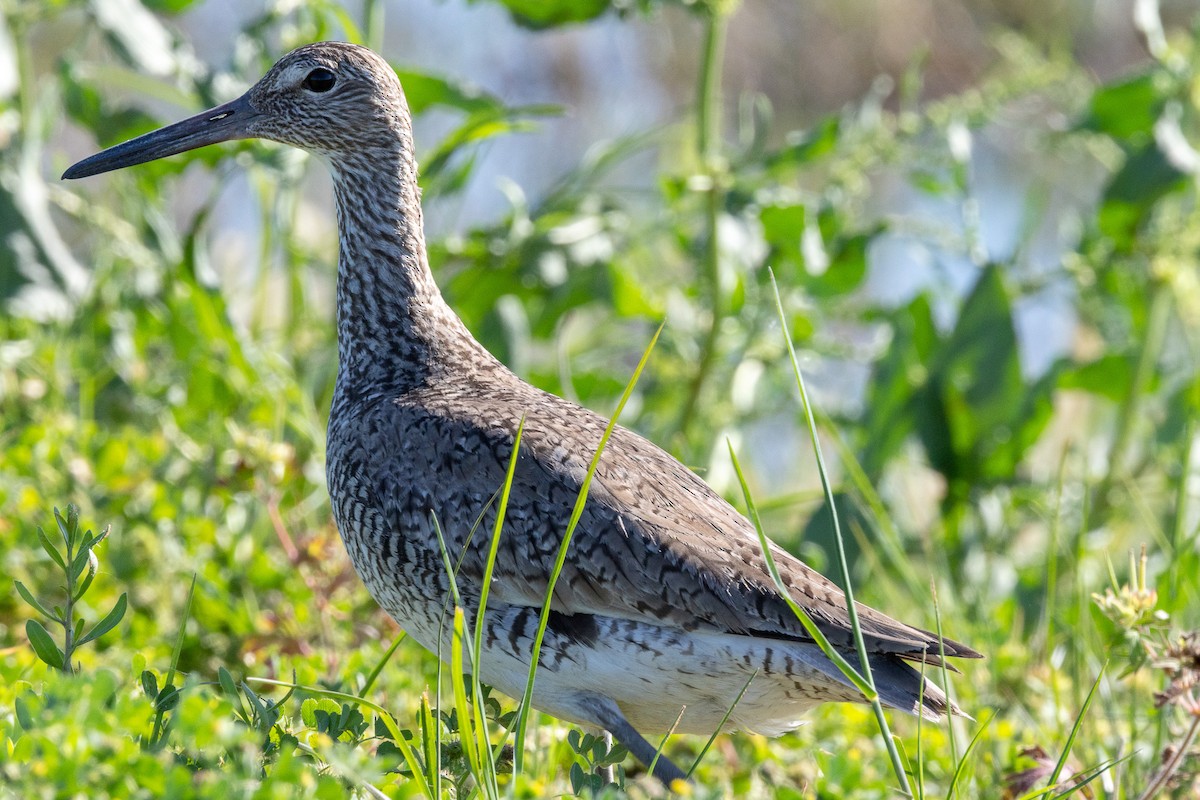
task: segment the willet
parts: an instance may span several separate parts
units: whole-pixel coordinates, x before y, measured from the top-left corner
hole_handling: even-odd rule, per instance
[[[453,554],[463,556],[456,580],[465,605],[478,607],[490,537],[467,538],[481,512],[488,531],[522,417],[524,432],[481,634],[480,679],[513,696],[522,695],[549,576],[579,489],[608,421],[587,409],[527,385],[484,350],[444,301],[428,268],[409,112],[396,73],[369,49],[342,43],[317,43],[289,53],[241,98],[94,155],[69,168],[63,178],[85,177],[227,140],[260,137],[303,148],[324,158],[332,167],[340,242],[337,293],[338,371],[328,430],[327,478],[333,513],[354,566],[375,599],[418,642],[435,653],[449,653],[449,627],[443,623],[449,587],[434,515]],[[803,711],[824,701],[863,701],[863,697],[817,647],[774,586],[752,524],[672,456],[636,434],[617,426],[604,452],[555,591],[532,703],[557,718],[607,729],[647,765],[656,752],[640,733],[675,731],[710,735],[734,706],[725,727],[776,735],[799,726]],[[858,604],[857,610],[881,700],[891,707],[935,719],[956,708],[912,664],[941,665],[941,655],[976,658],[976,651]],[[852,665],[859,666],[843,590],[779,547],[772,554],[792,595]],[[660,758],[654,773],[667,782],[684,776],[676,766]]]

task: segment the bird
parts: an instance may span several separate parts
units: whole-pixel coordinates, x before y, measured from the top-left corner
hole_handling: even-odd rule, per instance
[[[327,481],[332,513],[352,563],[372,597],[418,644],[448,659],[451,637],[445,614],[453,587],[473,615],[483,594],[491,537],[470,532],[493,529],[499,492],[521,433],[476,656],[480,680],[513,697],[522,697],[550,579],[563,535],[609,420],[520,379],[481,345],[443,298],[431,272],[425,244],[411,118],[395,69],[370,49],[348,43],[318,42],[289,52],[240,98],[97,153],[67,169],[63,179],[82,178],[230,140],[260,138],[304,149],[326,161],[332,172],[339,241],[336,295],[338,369],[327,429]],[[861,671],[844,590],[776,544],[768,547],[790,598],[785,598],[771,576],[754,525],[680,461],[633,431],[615,425],[603,450],[552,596],[531,699],[533,707],[565,721],[605,730],[667,784],[687,776],[644,737],[669,731],[707,735],[738,729],[775,736],[798,727],[806,711],[822,702],[864,702],[864,696],[822,651],[787,602],[797,603],[850,665]],[[923,672],[950,657],[982,658],[970,647],[855,604],[871,671],[883,705],[935,720],[962,712]],[[452,577],[447,571],[444,551],[459,562]]]

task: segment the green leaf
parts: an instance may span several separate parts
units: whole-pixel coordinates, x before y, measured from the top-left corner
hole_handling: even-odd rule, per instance
[[[77,642],[77,646],[81,646],[98,638],[106,633],[116,626],[124,616],[127,605],[127,593],[122,593],[112,610],[85,636]]]
[[[188,9],[195,3],[195,0],[141,0],[142,4],[151,10],[164,14],[179,14]]]
[[[1103,86],[1094,93],[1090,101],[1088,115],[1078,127],[1094,131],[1127,141],[1135,137],[1149,137],[1168,99],[1164,93],[1159,90],[1160,76],[1159,72],[1147,72],[1120,82]]]
[[[261,724],[266,723],[266,718],[269,712],[267,707],[256,693],[243,681],[242,686],[244,695],[251,705],[253,718]],[[264,727],[270,727],[270,724],[265,724]]]
[[[82,581],[77,588],[72,598],[73,602],[79,600],[86,592],[91,585],[96,575],[96,570],[89,570]]]
[[[1059,388],[1081,390],[1119,403],[1125,399],[1134,376],[1135,366],[1134,360],[1129,356],[1121,354],[1109,354],[1089,363],[1068,367],[1059,374]]]
[[[998,264],[985,268],[961,311],[955,329],[936,351],[924,391],[913,397],[917,429],[933,466],[950,480],[961,485],[987,479],[999,479],[1012,474],[1013,454],[1007,446],[1014,436],[1013,426],[1019,423],[1025,388],[1022,380],[1010,303]],[[998,463],[989,458],[1002,450],[1010,456]]]
[[[341,713],[342,705],[331,699],[323,697],[319,698],[306,698],[301,705],[301,714],[302,720],[307,727],[319,730],[320,718],[322,712],[327,718]]]
[[[43,529],[39,526],[36,530],[41,544],[43,548],[50,556],[55,563],[65,572],[67,568],[64,558],[50,541]]]
[[[867,274],[867,249],[873,234],[860,234],[835,241],[828,267],[821,275],[811,277],[806,283],[806,288],[814,297],[831,297],[848,293],[858,288]]]
[[[109,536],[111,531],[111,525],[106,525],[101,531],[99,535],[92,537],[90,546],[93,550]],[[89,531],[89,537],[91,537],[91,532]]]
[[[17,696],[14,701],[15,714],[16,718],[22,729],[28,732],[35,730],[35,724],[26,702],[23,697]]]
[[[912,405],[928,377],[929,365],[939,341],[929,298],[920,294],[904,308],[891,315],[893,338],[882,359],[876,364],[865,403],[866,416],[863,434],[865,445],[861,460],[864,471],[872,478],[877,478],[888,461],[897,454],[902,444],[914,430],[915,420]]]
[[[157,712],[164,713],[172,710],[178,705],[180,698],[180,690],[172,685],[168,684],[162,690],[155,699],[154,707]]]
[[[218,670],[218,680],[224,694],[228,697],[236,715],[247,725],[253,724],[251,718],[247,711],[241,694],[231,675],[225,667],[221,666]]]
[[[815,160],[824,155],[833,151],[838,143],[840,133],[841,119],[839,115],[830,115],[804,132],[799,131],[788,134],[785,145],[765,159],[766,166],[770,169],[792,169]]]
[[[1189,177],[1172,165],[1153,141],[1129,154],[1125,163],[1106,187],[1097,219],[1100,231],[1111,239],[1119,252],[1127,252],[1132,249],[1139,230],[1150,215],[1156,203],[1166,195],[1187,187],[1190,183]]]
[[[1108,666],[1107,659],[1102,665],[1076,717],[1062,749],[1060,756],[1050,777],[1047,782],[1048,786],[1054,787],[1058,785],[1059,778],[1063,771],[1082,726],[1083,722],[1099,688]]]
[[[44,607],[40,602],[25,586],[20,580],[14,580],[15,587],[19,595],[30,605],[46,617],[57,622],[58,618]]]
[[[768,206],[762,209],[759,217],[765,241],[773,248],[768,260],[774,269],[780,270],[784,267],[780,260],[790,262],[788,274],[802,266],[804,261],[801,250],[801,243],[807,219],[807,208],[802,204]]]
[[[70,568],[70,578],[73,582],[80,576],[89,563],[91,555],[91,551],[86,543],[76,552]]]
[[[403,87],[410,111],[415,116],[435,106],[444,106],[471,113],[502,109],[502,103],[493,96],[475,87],[418,71],[397,69],[396,73]]]
[[[609,7],[609,0],[499,0],[500,4],[507,8],[511,16],[521,26],[538,30],[570,24],[589,21],[603,14]]]
[[[42,661],[50,666],[60,670],[64,670],[64,655],[55,643],[46,628],[39,622],[31,619],[26,621],[26,632],[31,645],[37,655]]]
[[[159,692],[156,675],[148,670],[143,670],[140,676],[140,680],[143,690],[147,697],[152,698],[156,698]]]
[[[79,509],[73,504],[68,504],[66,517],[65,518],[56,507],[53,512],[60,532],[69,550],[77,543],[78,535]]]

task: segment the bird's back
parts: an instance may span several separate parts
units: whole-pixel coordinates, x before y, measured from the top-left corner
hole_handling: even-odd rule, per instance
[[[489,608],[541,609],[549,577],[581,485],[608,420],[573,403],[534,389],[493,361],[478,369],[445,372],[405,390],[375,395],[331,418],[329,456],[330,488],[348,546],[372,592],[407,627],[429,627],[427,646],[436,646],[433,622],[410,619],[441,614],[449,588],[434,518],[456,569],[457,588],[466,598],[478,599],[494,518],[495,503],[522,418],[521,455],[514,478],[489,595]],[[560,624],[596,626],[623,622],[660,629],[665,637],[724,637],[725,646],[812,648],[811,638],[774,587],[751,523],[670,455],[637,434],[618,426],[605,447],[551,604]],[[904,683],[890,697],[892,704],[913,710],[921,679],[903,660],[938,662],[938,654],[974,656],[968,648],[909,626],[860,604],[857,608],[871,659]],[[849,654],[853,648],[844,595],[838,587],[777,546],[771,551],[794,600],[807,610],[833,644]],[[377,523],[369,531],[341,507],[338,496],[347,484],[367,488],[378,508]],[[944,706],[937,693],[929,691],[925,712],[940,713]],[[359,560],[388,561],[389,567],[374,570]],[[841,686],[827,699],[851,699]],[[840,677],[828,663],[831,684]]]

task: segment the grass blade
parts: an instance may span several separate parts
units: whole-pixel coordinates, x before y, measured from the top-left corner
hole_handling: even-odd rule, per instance
[[[675,721],[663,736],[652,760],[647,766],[647,771],[652,775],[658,762],[669,739],[681,721],[683,716],[686,711],[686,705],[680,708],[680,712]]]
[[[1060,793],[1052,796],[1051,800],[1062,800],[1081,790],[1086,786],[1096,780],[1106,772],[1123,763],[1133,758],[1135,751],[1119,758],[1112,759],[1097,766],[1075,778],[1075,782],[1072,786]],[[1145,793],[1137,800],[1150,800],[1154,795]],[[1153,787],[1146,787],[1148,792]],[[1187,752],[1186,750],[1176,752]]]
[[[935,581],[930,582],[930,594],[932,601],[935,623],[935,631],[937,635],[939,644],[940,672],[942,677],[943,689],[948,703],[953,703],[951,692],[950,672],[946,658],[939,598]],[[947,729],[951,759],[955,764],[959,761],[957,752],[958,744],[954,722],[953,714],[947,713]],[[924,665],[922,665],[922,675],[924,676]]]
[[[726,711],[721,721],[709,738],[686,773],[689,780],[720,733],[734,710],[741,701],[752,682],[760,671],[756,668],[746,682],[733,702]]]
[[[402,642],[406,637],[406,633],[402,630],[396,637],[392,643],[369,674],[361,690],[364,695],[370,690],[386,665],[390,660]]]
[[[482,639],[487,601],[493,574],[502,529],[513,482],[526,418],[522,416],[516,433],[504,483],[500,494],[493,531],[484,572],[474,634],[474,653],[478,659],[482,653]],[[478,674],[478,664],[472,674]]]
[[[173,682],[182,650],[187,621],[190,617],[190,613],[194,598],[195,588],[198,574],[194,572],[185,603],[179,629],[172,654],[171,662],[165,684],[170,686]]]
[[[480,787],[486,790],[489,797],[498,797],[498,786],[495,781],[495,766],[487,733],[486,722],[482,714],[482,691],[479,678],[479,657],[472,647],[472,637],[467,625],[463,603],[441,525],[436,513],[431,513],[431,519],[438,541],[444,567],[447,573],[454,607],[454,613],[451,634],[451,681],[459,722],[460,739],[472,773]],[[464,648],[468,651],[466,658],[471,664],[470,676],[472,705],[469,709],[466,705],[466,676],[463,653]]]
[[[829,641],[806,610],[795,602],[782,579],[770,550],[770,541],[765,532],[755,503],[731,442],[727,440],[731,460],[737,478],[747,505],[748,515],[755,528],[767,568],[782,598],[792,610],[807,632],[821,650],[868,700],[877,699],[878,695],[874,688],[841,654]]]
[[[566,528],[548,584],[532,649],[526,687],[519,706],[514,747],[514,773],[520,773],[523,765],[524,745],[540,649],[548,623],[554,589],[565,562],[568,549],[576,527],[585,507],[589,488],[608,440],[645,367],[663,329],[665,322],[658,327],[641,357],[619,400],[616,408],[601,438],[581,485],[571,517]]]
[[[947,795],[946,800],[953,800],[956,792],[959,781],[969,757],[973,750],[981,740],[983,734],[992,721],[995,719],[996,714],[993,712],[987,719],[982,721],[973,737],[964,751],[962,757],[957,762]]]
[[[452,680],[455,708],[458,713],[460,740],[473,775],[480,776],[483,772],[474,734],[473,715],[468,707],[463,656],[465,634],[465,616],[461,606],[456,606],[454,614],[451,653]]]
[[[1055,768],[1048,781],[1048,786],[1052,787],[1056,785],[1063,770],[1078,734],[1081,729],[1083,720],[1094,698],[1106,671],[1109,662],[1106,660],[1102,665],[1092,686],[1088,693],[1076,718]]]
[[[912,794],[902,760],[890,732],[889,726],[877,693],[856,607],[840,523],[820,444],[813,411],[789,331],[781,297],[774,273],[769,271],[777,311],[804,412],[825,497],[832,518],[837,557],[851,630],[861,668],[861,676],[871,691],[864,693],[872,705],[901,790],[908,795]],[[844,674],[853,681],[852,675],[839,665]],[[788,596],[785,588],[783,596]]]

